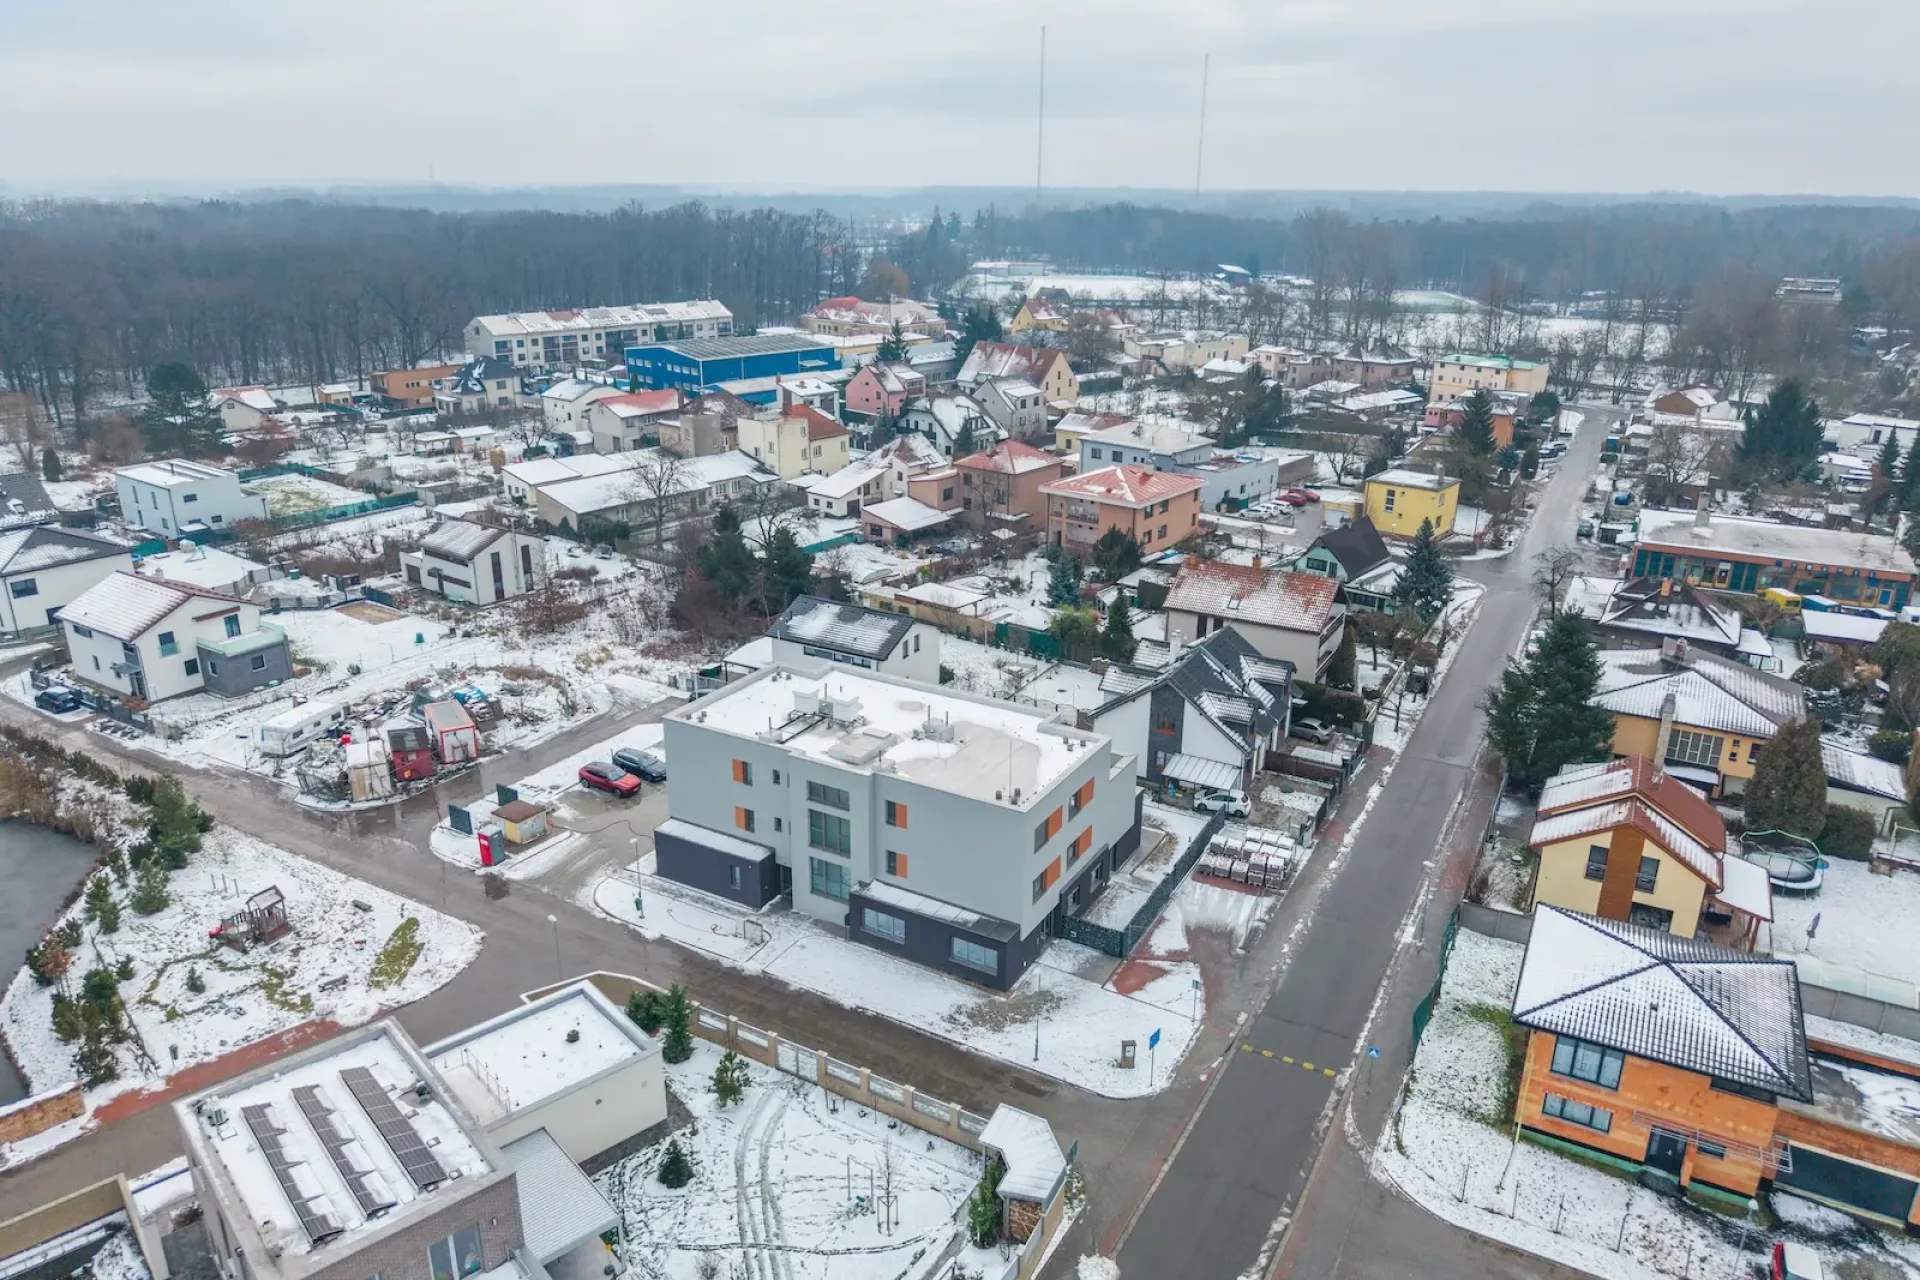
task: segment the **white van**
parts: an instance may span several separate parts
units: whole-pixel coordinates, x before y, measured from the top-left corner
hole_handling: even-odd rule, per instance
[[[257,735],[259,748],[263,754],[275,757],[291,755],[334,730],[344,726],[344,713],[332,703],[310,702],[289,709],[260,724]]]

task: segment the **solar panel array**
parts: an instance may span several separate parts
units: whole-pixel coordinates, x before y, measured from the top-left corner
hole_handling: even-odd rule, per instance
[[[354,1166],[347,1149],[356,1139],[342,1133],[334,1121],[334,1113],[317,1086],[303,1086],[292,1089],[292,1095],[308,1123],[325,1148],[333,1164],[354,1196],[365,1216],[375,1217],[393,1207],[396,1202],[388,1193],[387,1185],[377,1171],[359,1169]]]
[[[318,1245],[340,1234],[344,1228],[331,1214],[331,1206],[322,1192],[309,1193],[301,1188],[294,1171],[302,1162],[289,1157],[280,1141],[286,1132],[275,1124],[269,1104],[255,1104],[242,1108],[242,1115],[311,1242]]]
[[[427,1148],[412,1125],[367,1068],[357,1066],[343,1069],[340,1078],[379,1131],[383,1139],[418,1188],[429,1190],[448,1178],[445,1170]]]

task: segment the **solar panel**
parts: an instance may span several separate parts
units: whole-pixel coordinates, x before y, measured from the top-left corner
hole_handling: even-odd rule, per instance
[[[393,1207],[396,1202],[389,1194],[386,1184],[377,1171],[356,1169],[347,1149],[356,1139],[342,1134],[333,1117],[334,1113],[317,1086],[303,1086],[292,1090],[292,1095],[308,1123],[327,1151],[332,1162],[367,1217],[376,1217]]]
[[[318,1245],[340,1234],[344,1228],[330,1213],[331,1206],[322,1192],[307,1193],[299,1185],[293,1170],[302,1162],[289,1157],[280,1141],[287,1131],[277,1127],[270,1104],[255,1104],[242,1108],[242,1115],[311,1242]]]
[[[367,1068],[355,1066],[340,1071],[342,1081],[377,1128],[393,1154],[419,1189],[429,1190],[448,1178],[445,1170],[429,1151],[408,1119],[402,1115],[396,1105]]]

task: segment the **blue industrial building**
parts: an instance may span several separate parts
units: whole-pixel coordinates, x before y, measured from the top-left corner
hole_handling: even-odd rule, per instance
[[[803,334],[764,334],[760,335],[691,339],[626,347],[627,372],[635,390],[678,389],[697,394],[724,382],[799,374],[819,374],[840,368],[838,349]]]

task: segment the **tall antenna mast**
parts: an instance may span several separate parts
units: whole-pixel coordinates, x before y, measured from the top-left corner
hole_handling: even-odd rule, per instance
[[[1196,151],[1196,164],[1195,193],[1197,197],[1201,188],[1201,180],[1204,157],[1204,144],[1208,87],[1210,67],[1210,53],[1203,55],[1203,74],[1200,106],[1199,135]]]
[[[1045,76],[1046,66],[1046,39],[1047,29],[1044,24],[1041,29],[1040,50],[1040,67],[1037,122],[1035,200],[1037,214],[1041,201],[1044,149]]]

